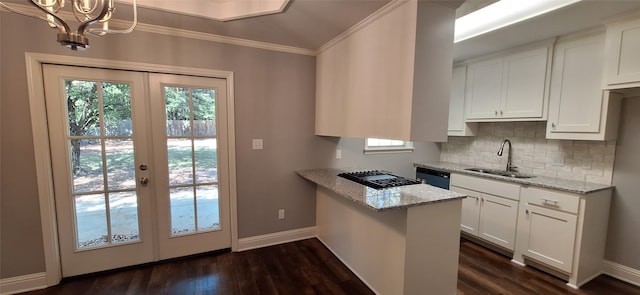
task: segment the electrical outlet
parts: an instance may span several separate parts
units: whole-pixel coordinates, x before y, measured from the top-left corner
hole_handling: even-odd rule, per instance
[[[336,149],[336,159],[341,159],[341,149]]]
[[[280,209],[278,212],[278,219],[282,220],[285,219],[285,211],[284,209]]]

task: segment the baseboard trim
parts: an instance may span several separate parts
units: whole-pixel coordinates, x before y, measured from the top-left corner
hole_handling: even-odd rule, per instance
[[[291,230],[256,236],[246,238],[242,238],[238,240],[238,245],[237,249],[232,249],[235,251],[244,251],[258,248],[280,244],[304,239],[316,237],[316,226]]]
[[[13,294],[36,290],[43,289],[47,287],[46,272],[40,272],[42,273],[37,273],[2,279],[0,279],[0,294],[3,295]]]
[[[615,278],[640,287],[640,270],[635,269],[613,262],[605,260],[603,264],[604,273]]]

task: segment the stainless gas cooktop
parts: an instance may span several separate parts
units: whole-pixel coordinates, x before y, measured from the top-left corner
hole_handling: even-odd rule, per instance
[[[389,172],[380,170],[370,170],[368,171],[359,171],[357,172],[341,173],[337,175],[339,176],[375,189],[383,189],[393,187],[416,184],[420,184],[421,182],[416,180],[410,179],[395,175]]]

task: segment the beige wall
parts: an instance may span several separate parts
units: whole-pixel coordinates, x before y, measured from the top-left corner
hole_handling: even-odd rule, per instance
[[[2,147],[0,151],[0,279],[44,271],[43,241],[39,216],[38,192],[35,186],[35,170],[25,67],[25,52],[66,55],[233,71],[235,80],[235,100],[238,212],[238,229],[240,238],[311,226],[315,226],[315,186],[296,175],[294,170],[324,167],[368,167],[391,170],[409,177],[412,173],[412,163],[437,159],[438,151],[435,144],[418,144],[415,153],[396,155],[362,155],[362,140],[314,136],[315,57],[285,53],[147,33],[137,31],[128,35],[112,35],[102,38],[90,37],[91,47],[88,51],[73,52],[58,45],[55,39],[57,33],[38,20],[3,12],[0,18],[1,65],[0,74],[0,122]],[[264,150],[251,150],[251,141],[254,137],[264,139]],[[286,220],[277,220],[277,209],[287,209]],[[335,150],[338,145],[343,149],[343,159],[335,161]]]
[[[121,36],[90,37],[91,49],[81,52],[73,52],[57,45],[55,32],[40,21],[7,13],[2,13],[2,110],[2,165],[1,234],[0,273],[3,278],[44,271],[43,247],[39,216],[38,192],[35,186],[35,170],[25,67],[25,52],[44,53],[141,62],[233,71],[235,79],[238,215],[239,236],[244,237],[315,225],[314,189],[294,174],[294,170],[323,166],[324,159],[332,153],[334,144],[315,137],[313,131],[315,80],[315,57],[298,55],[139,32]],[[256,151],[251,149],[251,138],[264,138],[264,150]],[[288,209],[287,220],[277,221],[278,208]],[[21,28],[12,32],[6,28]]]
[[[613,194],[606,253],[606,259],[640,271],[640,257],[638,253],[640,246],[640,195],[640,140],[640,98],[624,98],[623,103],[621,121],[616,150],[616,156],[613,173],[613,183],[616,187]]]

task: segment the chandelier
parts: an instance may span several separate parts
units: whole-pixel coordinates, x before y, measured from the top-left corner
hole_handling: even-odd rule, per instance
[[[39,14],[30,13],[27,9],[22,10],[10,6],[0,1],[0,6],[12,12],[46,21],[50,27],[58,29],[57,41],[62,45],[74,50],[89,48],[89,42],[86,36],[88,33],[98,36],[102,36],[111,33],[115,33],[124,34],[132,32],[137,23],[137,0],[133,0],[133,19],[132,24],[128,29],[122,30],[109,29],[109,22],[115,10],[114,0],[29,0],[27,1],[37,8]],[[73,31],[61,15],[65,5],[71,6],[71,10],[76,19],[79,23],[77,30]]]

